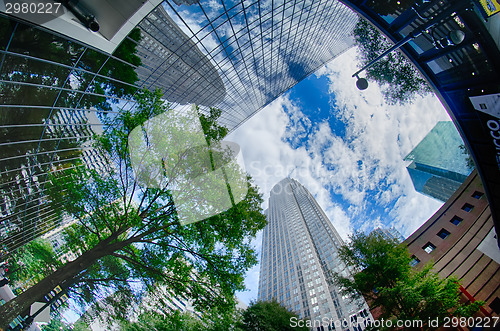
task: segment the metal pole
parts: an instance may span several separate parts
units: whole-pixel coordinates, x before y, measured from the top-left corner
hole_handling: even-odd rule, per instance
[[[410,41],[419,36],[423,32],[419,32],[416,34],[410,33],[410,34],[400,41],[388,49],[376,58],[370,62],[362,68],[353,74],[352,77],[357,77],[359,73],[366,69],[370,67],[388,54],[397,49],[401,47]]]

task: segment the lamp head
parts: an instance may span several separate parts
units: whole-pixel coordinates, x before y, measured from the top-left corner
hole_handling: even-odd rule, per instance
[[[359,90],[365,90],[368,86],[368,81],[364,78],[359,78],[359,76],[356,82],[356,85]]]
[[[450,44],[455,46],[458,45],[464,41],[465,37],[465,32],[461,30],[452,30],[451,32],[450,30],[448,37]]]
[[[93,20],[92,20],[88,23],[88,27],[91,31],[95,32],[99,31],[100,27],[98,23],[94,18]]]

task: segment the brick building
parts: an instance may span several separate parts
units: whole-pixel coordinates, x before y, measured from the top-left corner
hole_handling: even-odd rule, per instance
[[[432,260],[434,264],[434,269],[441,277],[446,278],[453,275],[459,279],[462,286],[461,290],[467,300],[482,300],[486,302],[482,309],[483,314],[497,316],[500,312],[500,251],[496,243],[496,235],[489,206],[481,180],[475,170],[451,197],[431,218],[409,237],[405,241],[413,258],[412,265],[418,267]]]

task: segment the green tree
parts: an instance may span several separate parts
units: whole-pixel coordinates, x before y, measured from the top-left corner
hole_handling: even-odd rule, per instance
[[[242,320],[238,327],[244,331],[269,331],[303,330],[305,331],[310,329],[304,326],[296,326],[291,322],[293,317],[295,321],[306,322],[298,318],[298,315],[290,311],[275,300],[271,301],[264,301],[252,302],[248,308],[242,313]]]
[[[245,289],[243,281],[245,272],[257,262],[256,253],[250,242],[257,232],[265,226],[266,220],[261,208],[262,198],[248,176],[244,182],[248,192],[244,199],[229,209],[202,221],[181,224],[178,217],[179,205],[174,204],[169,183],[175,179],[169,176],[162,187],[153,188],[142,186],[134,175],[128,147],[130,132],[152,117],[171,111],[161,98],[161,93],[144,91],[136,96],[137,103],[134,110],[122,110],[119,115],[105,120],[108,125],[103,135],[96,138],[96,146],[107,152],[113,160],[106,175],[81,167],[68,169],[55,175],[52,180],[51,195],[52,201],[64,202],[64,212],[79,221],[65,229],[65,238],[68,250],[75,252],[79,249],[83,252],[77,259],[62,266],[11,301],[0,307],[0,327],[5,328],[18,314],[25,315],[33,302],[41,300],[46,293],[58,285],[83,306],[99,301],[103,303],[102,307],[113,315],[126,314],[126,308],[135,301],[139,301],[141,292],[159,284],[165,285],[170,295],[191,298],[194,306],[201,310],[214,306],[223,307],[234,307],[234,291]],[[186,162],[186,153],[181,153],[177,156],[177,163]],[[221,194],[220,187],[215,187],[210,195],[216,196]],[[204,206],[195,204],[191,209],[198,213]],[[163,164],[174,161],[160,158]],[[179,131],[189,135],[185,127]],[[211,126],[218,127],[217,123],[212,121]],[[194,272],[196,280],[191,279]]]
[[[60,315],[58,315],[52,314],[51,318],[50,323],[46,325],[42,325],[41,328],[44,331],[69,331],[74,330],[74,328],[62,321]]]
[[[335,278],[340,287],[343,294],[356,298],[362,296],[369,302],[371,309],[379,307],[382,313],[380,317],[385,319],[416,320],[426,321],[438,318],[442,321],[444,317],[452,315],[457,316],[469,316],[476,312],[483,303],[478,301],[470,305],[460,304],[459,283],[455,278],[442,279],[432,270],[433,264],[427,264],[421,270],[416,270],[410,266],[411,258],[405,245],[384,238],[377,234],[366,235],[358,231],[350,237],[351,241],[340,249],[339,255],[342,260],[352,272],[352,276],[336,273]]]
[[[399,104],[404,105],[412,102],[417,95],[425,95],[433,91],[426,81],[408,59],[403,54],[398,51],[393,51],[367,69],[366,74],[367,78],[376,81],[379,85],[383,87],[383,93],[384,97],[389,104]],[[393,45],[375,28],[366,20],[360,18],[353,32],[356,44],[359,49],[359,58],[361,67],[366,65]]]
[[[22,288],[27,288],[35,284],[63,264],[57,260],[54,250],[50,242],[41,238],[38,238],[22,247],[14,253],[9,263],[10,271],[8,275],[10,283]]]
[[[459,147],[466,158],[465,160],[466,160],[467,167],[471,170],[473,170],[475,167],[475,163],[467,147],[463,144],[462,143]]]
[[[239,315],[231,314],[220,314],[211,310],[205,311],[201,319],[189,312],[172,311],[164,313],[152,310],[143,313],[138,316],[136,320],[132,322],[128,320],[120,322],[120,329],[124,331],[160,330],[163,331],[176,331],[180,330],[187,331],[196,331],[200,330],[211,331],[237,331],[235,324]],[[230,309],[230,312],[235,311]]]
[[[120,325],[122,330],[149,330],[153,329],[164,330],[195,330],[218,331],[232,331],[236,330],[236,326],[241,318],[241,309],[233,305],[227,305],[220,307],[216,305],[209,307],[205,310],[196,312],[196,315],[189,312],[182,313],[177,310],[172,311],[172,301],[168,294],[168,288],[158,284],[142,296],[140,305],[134,306],[124,320],[119,316],[115,317],[116,324]],[[96,318],[88,310],[81,320],[89,322]],[[186,303],[186,298],[177,298],[182,300]]]
[[[176,331],[180,330],[185,331],[191,331],[206,330],[206,328],[202,321],[198,319],[189,313],[180,313],[179,311],[175,311],[170,314],[164,315],[152,312],[141,314],[136,322],[132,322],[126,321],[121,324],[121,331],[138,331],[147,330],[170,331]]]

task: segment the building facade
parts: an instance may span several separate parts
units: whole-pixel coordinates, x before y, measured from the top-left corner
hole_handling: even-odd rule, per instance
[[[167,13],[163,6],[157,6],[139,25],[141,32],[141,38],[137,48],[137,53],[142,62],[136,71],[139,78],[138,85],[147,84],[149,90],[158,88],[162,90],[163,97],[169,101],[181,104],[193,104],[208,106],[212,106],[224,100],[226,92],[223,82],[217,70],[208,57],[201,52],[197,46],[177,25]]]
[[[488,202],[484,193],[484,188],[475,170],[452,196],[432,217],[410,236],[405,241],[413,259],[411,264],[417,268],[432,260],[434,264],[434,269],[443,279],[454,275],[460,282],[464,299],[472,301],[481,300],[486,302],[482,309],[483,314],[488,315],[498,316],[500,312],[500,251],[495,238],[495,230]]]
[[[262,255],[258,299],[263,301],[275,299],[289,309],[296,312],[302,318],[306,318],[312,321],[329,321],[330,325],[319,324],[314,328],[322,326],[326,329],[330,326],[339,326],[339,322],[355,320],[369,316],[368,309],[364,302],[352,302],[350,298],[342,296],[332,278],[332,272],[346,273],[345,267],[338,258],[338,249],[343,245],[343,241],[321,208],[307,189],[294,179],[285,178],[273,187],[269,201],[269,207],[267,211],[268,224],[264,230],[262,248]],[[347,329],[346,323],[339,329]],[[360,330],[358,325],[355,329]]]
[[[336,0],[262,1],[247,2],[226,0],[215,2],[206,0],[126,1],[121,9],[83,0],[102,28],[94,33],[72,17],[66,9],[61,17],[51,17],[49,22],[30,21],[29,17],[15,17],[0,10],[0,147],[0,260],[19,247],[39,236],[57,222],[56,216],[47,203],[46,186],[51,169],[60,168],[69,159],[89,164],[99,163],[99,156],[87,152],[90,126],[80,115],[84,113],[100,117],[119,112],[123,108],[134,108],[134,95],[140,89],[161,89],[172,108],[181,111],[191,103],[199,103],[205,113],[212,106],[222,109],[219,123],[233,130],[266,105],[320,67],[352,46],[351,32],[359,18],[347,7]]]
[[[405,239],[396,229],[392,227],[390,228],[382,228],[380,227],[375,229],[369,234],[375,234],[379,235],[388,240],[392,240],[396,241],[400,243]]]
[[[142,39],[138,43],[138,54],[143,62],[137,69],[140,79],[137,84],[146,89],[161,88],[165,93],[165,98],[179,108],[186,103],[198,103],[204,106],[221,108],[222,112],[220,122],[231,130],[237,127],[262,108],[327,62],[344,52],[353,45],[352,31],[358,20],[358,16],[338,0],[309,1],[301,0],[295,2],[262,0],[250,2],[223,0],[216,3],[208,1],[165,1],[148,15],[138,26],[141,30]]]
[[[465,180],[472,170],[465,148],[463,141],[452,121],[440,121],[435,126],[413,150],[405,157],[404,161],[411,161],[407,168],[416,191],[444,202],[446,202]]]

